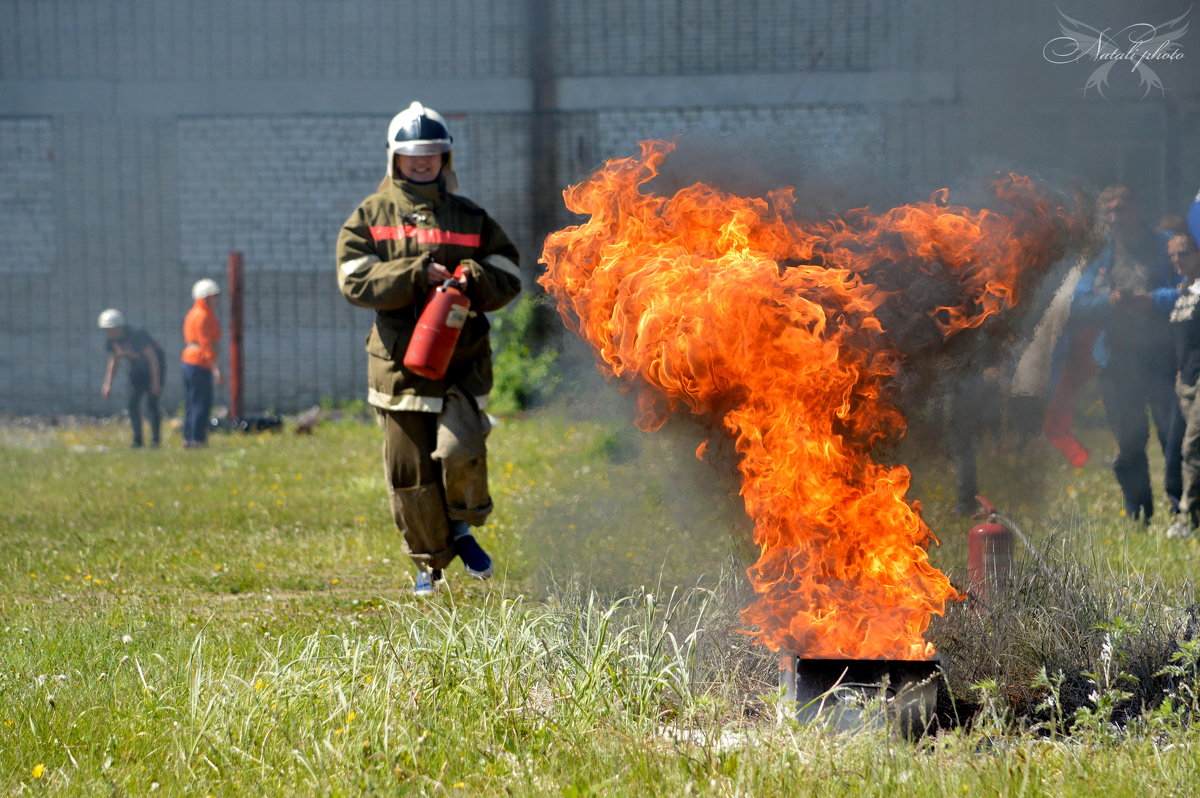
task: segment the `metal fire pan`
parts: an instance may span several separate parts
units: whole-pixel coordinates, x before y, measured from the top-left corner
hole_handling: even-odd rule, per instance
[[[795,702],[797,719],[802,723],[819,722],[843,731],[885,726],[908,737],[920,736],[930,727],[937,705],[937,682],[941,675],[940,664],[934,660],[826,659],[812,659],[784,654],[780,664],[780,683],[785,699]]]

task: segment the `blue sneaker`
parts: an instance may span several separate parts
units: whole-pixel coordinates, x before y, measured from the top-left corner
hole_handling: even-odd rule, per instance
[[[469,576],[478,579],[488,579],[493,575],[494,571],[492,560],[470,532],[470,527],[464,522],[453,522],[453,547],[456,553],[463,561],[465,573]]]
[[[423,597],[432,595],[441,588],[443,581],[442,572],[436,568],[430,571],[422,570],[418,571],[415,581],[414,588],[414,595]]]

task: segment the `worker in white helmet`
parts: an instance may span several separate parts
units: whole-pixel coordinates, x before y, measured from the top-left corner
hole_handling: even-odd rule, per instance
[[[221,337],[221,330],[210,299],[221,292],[215,280],[206,278],[195,282],[192,291],[194,303],[183,322],[183,336],[186,344],[181,356],[184,388],[185,410],[183,424],[183,447],[197,448],[206,446],[213,395],[213,386],[221,384],[222,379],[218,364],[218,343]]]
[[[160,403],[165,365],[164,353],[160,345],[143,329],[129,326],[120,310],[108,308],[99,315],[98,327],[105,332],[108,358],[101,393],[105,400],[110,399],[114,377],[122,362],[128,363],[130,390],[127,407],[132,430],[132,446],[139,449],[144,445],[141,403],[144,397],[151,436],[151,447],[159,447],[161,419]]]
[[[378,190],[362,201],[341,228],[336,248],[338,286],[348,302],[376,311],[368,340],[368,402],[374,406],[384,434],[385,472],[395,525],[403,532],[408,553],[418,568],[413,592],[425,596],[438,589],[445,567],[460,558],[469,577],[485,579],[493,575],[493,562],[471,532],[485,521],[493,507],[488,488],[485,439],[490,425],[484,409],[492,383],[492,362],[486,312],[499,309],[519,294],[521,283],[517,250],[506,234],[485,210],[457,193],[452,165],[452,138],[443,116],[415,102],[391,120],[388,130],[386,175]],[[428,294],[460,271],[470,305],[444,378],[430,380],[408,369],[402,362]]]

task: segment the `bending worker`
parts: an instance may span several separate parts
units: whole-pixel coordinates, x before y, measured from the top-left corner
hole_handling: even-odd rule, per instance
[[[145,330],[127,325],[124,315],[117,309],[110,308],[103,311],[98,318],[98,327],[105,331],[108,356],[101,392],[102,397],[107,400],[111,394],[113,380],[121,360],[128,360],[130,391],[127,408],[132,429],[132,446],[139,449],[144,445],[141,410],[142,398],[146,397],[147,413],[151,435],[151,446],[157,448],[160,444],[161,413],[160,400],[165,363],[163,349]]]
[[[356,208],[340,230],[336,251],[339,287],[348,302],[377,311],[367,340],[369,403],[374,406],[384,437],[385,474],[395,524],[403,534],[407,552],[417,566],[415,593],[430,595],[442,582],[442,571],[459,556],[469,577],[489,578],[493,571],[492,561],[470,532],[485,521],[493,507],[488,488],[485,439],[490,427],[484,410],[492,384],[492,361],[486,312],[498,310],[519,294],[521,284],[517,250],[500,226],[481,208],[458,194],[452,163],[452,139],[442,115],[415,102],[391,120],[387,140],[387,174],[379,188]],[[471,305],[444,379],[426,379],[407,369],[402,361],[429,291],[451,278],[456,269],[465,274],[465,292]]]

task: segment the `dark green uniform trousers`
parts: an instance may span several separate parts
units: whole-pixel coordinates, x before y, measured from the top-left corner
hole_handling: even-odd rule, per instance
[[[445,568],[455,557],[451,539],[450,521],[464,521],[473,526],[482,525],[493,508],[487,485],[486,439],[490,426],[487,416],[479,410],[474,400],[453,387],[446,395],[442,412],[438,413],[376,409],[377,419],[384,432],[383,454],[385,473],[394,521],[404,537],[407,553],[420,568]]]

